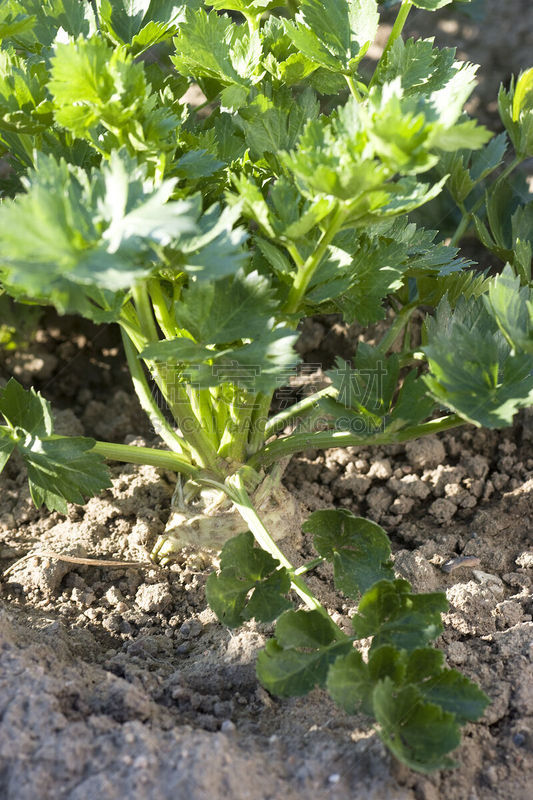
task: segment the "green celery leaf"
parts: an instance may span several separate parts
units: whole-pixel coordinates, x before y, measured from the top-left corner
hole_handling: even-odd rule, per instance
[[[219,574],[213,573],[209,576],[206,586],[206,595],[210,606],[221,622],[229,627],[239,627],[244,621],[254,618],[263,622],[271,622],[292,605],[286,596],[290,590],[290,576],[285,568],[279,569],[279,562],[266,552],[254,546],[254,537],[249,531],[229,540],[222,549]]]
[[[461,148],[481,149],[493,135],[487,129],[479,125],[476,120],[471,119],[459,122],[449,129],[435,134],[433,141],[433,145],[444,151],[454,152]]]
[[[418,297],[421,305],[429,305],[436,307],[445,295],[453,310],[461,296],[468,300],[473,297],[479,297],[488,290],[491,280],[485,273],[477,273],[471,270],[463,272],[456,272],[438,277],[431,275],[424,276],[417,278]]]
[[[243,338],[249,339],[261,336],[265,332],[276,307],[268,280],[254,271],[247,274],[240,270],[234,276],[211,282],[193,281],[183,293],[183,299],[175,304],[175,315],[180,327],[187,329],[197,341],[206,344],[227,344]]]
[[[332,198],[324,197],[320,197],[310,201],[305,201],[301,209],[297,209],[297,218],[290,222],[281,232],[284,237],[296,241],[305,237],[334,210],[335,204]],[[290,212],[289,207],[286,206],[284,214],[279,210],[280,216],[284,224]],[[272,193],[272,198],[275,203],[276,192],[275,191],[281,182],[281,180],[276,183]]]
[[[436,272],[440,276],[449,274],[471,266],[472,262],[457,257],[460,249],[445,245],[441,242],[434,243],[437,231],[417,227],[406,220],[398,219],[393,224],[387,235],[398,243],[403,242],[406,249],[407,272],[408,276]]]
[[[106,33],[119,44],[129,44],[132,39],[142,28],[151,0],[101,0],[99,11],[100,19]]]
[[[339,73],[332,72],[325,68],[319,67],[313,72],[312,72],[304,83],[309,84],[314,90],[320,94],[337,96],[346,89],[345,77]]]
[[[373,715],[372,695],[375,684],[387,677],[391,677],[395,684],[400,684],[403,680],[406,670],[406,655],[404,651],[398,650],[389,645],[383,645],[370,652],[368,658],[368,663],[364,662],[360,653],[355,650],[347,655],[339,657],[330,669],[327,682],[328,691],[337,704],[349,713],[356,713],[360,711],[369,715]]]
[[[197,204],[192,201],[167,202],[173,189],[174,181],[166,181],[159,185],[146,179],[146,170],[123,153],[113,153],[109,163],[87,174],[81,169],[42,155],[37,155],[36,170],[22,180],[27,191],[0,207],[0,244],[2,249],[5,283],[34,298],[55,304],[62,313],[68,310],[84,311],[84,302],[98,303],[99,293],[103,293],[104,310],[120,310],[121,300],[115,303],[112,294],[130,288],[135,280],[149,276],[153,270],[154,248],[173,244],[197,229]]]
[[[339,656],[329,669],[327,680],[327,690],[335,702],[348,713],[355,714],[361,711],[372,714],[372,706],[367,703],[371,697],[373,687],[373,683],[369,676],[367,664],[363,660],[362,656],[358,651],[354,650],[348,654]]]
[[[177,363],[186,380],[202,388],[206,388],[226,383],[232,383],[252,392],[268,392],[280,385],[288,382],[297,361],[294,345],[298,337],[291,328],[280,327],[275,329],[265,330],[252,342],[241,345],[232,345],[220,350],[207,348],[187,338],[175,338],[156,343],[143,350],[141,357],[150,360]]]
[[[265,332],[251,343],[233,351],[228,367],[229,375],[233,364],[243,369],[244,375],[237,378],[237,382],[245,388],[251,389],[255,392],[268,392],[273,388],[288,382],[298,361],[298,357],[294,348],[299,335],[290,328],[282,326],[273,330]],[[222,370],[220,376],[224,374]]]
[[[37,135],[49,129],[53,122],[53,110],[46,87],[49,75],[44,62],[38,62],[30,65],[27,61],[9,50],[0,50],[0,131],[7,131],[19,134],[26,134]]]
[[[114,49],[102,38],[80,39],[74,42],[56,44],[52,64],[52,77],[48,85],[54,100],[56,121],[61,125],[72,131],[74,135],[81,137],[100,124],[110,127],[123,126],[136,116],[147,89],[143,66],[132,62],[131,57],[119,49]]]
[[[379,681],[387,677],[391,678],[395,684],[401,684],[405,679],[407,667],[411,654],[406,653],[404,650],[398,649],[391,645],[383,645],[371,650],[368,655],[368,675],[374,684]],[[430,652],[441,652],[426,648]],[[371,697],[367,697],[367,701],[371,704]]]
[[[465,116],[463,112],[464,105],[474,88],[477,67],[469,63],[454,60],[455,50],[433,48],[433,40],[409,40],[404,43],[398,39],[378,69],[378,82],[371,94],[374,105],[379,100],[382,108],[380,113],[389,116],[395,107],[402,107],[405,123],[399,129],[408,142],[410,128],[413,145],[419,143],[424,132],[428,145],[444,150],[479,149],[493,136],[490,132]],[[420,124],[420,117],[424,120],[423,127],[417,128]]]
[[[533,379],[530,356],[522,352],[513,353],[511,347],[499,329],[497,322],[489,311],[481,298],[471,298],[468,302],[460,298],[453,313],[447,300],[442,300],[437,309],[435,317],[426,319],[427,340],[428,344],[422,348],[429,361],[430,371],[424,378],[430,392],[435,399],[475,425],[495,428],[510,425],[517,410],[533,402]]]
[[[391,681],[399,690],[409,686],[415,687],[424,701],[431,703],[454,715],[459,724],[478,719],[483,713],[489,701],[486,695],[472,682],[455,670],[445,669],[443,652],[432,648],[418,648],[409,653],[389,645],[382,645],[369,653],[368,663],[364,662],[359,652],[355,651],[345,656],[341,656],[329,670],[327,685],[328,691],[336,702],[349,713],[363,712],[369,715],[374,715],[373,700],[373,688],[386,680]]]
[[[67,513],[67,502],[83,504],[86,498],[98,495],[102,490],[111,486],[108,469],[99,455],[91,452],[95,444],[94,440],[80,437],[51,439],[41,439],[34,438],[23,445],[19,443],[19,450],[27,466],[30,492],[35,505],[39,507],[44,503],[49,510],[55,510],[63,514]]]
[[[486,177],[502,163],[508,144],[508,139],[506,133],[502,133],[493,138],[483,149],[476,153],[472,154],[472,158],[470,172],[472,179],[476,182],[478,182]]]
[[[399,363],[397,354],[387,356],[379,349],[360,341],[356,355],[354,369],[346,361],[343,366],[327,373],[339,395],[335,398],[323,398],[318,402],[324,412],[334,417],[336,429],[349,429],[360,434],[371,434],[377,431],[394,431],[423,422],[431,413],[435,404],[422,378],[412,371],[405,378],[398,393]]]
[[[254,220],[266,235],[268,240],[275,238],[275,234],[273,226],[274,220],[271,210],[262,192],[255,182],[243,175],[233,176],[232,181],[237,194],[228,195],[228,201],[238,203],[242,210],[243,215]]]
[[[430,416],[435,406],[434,400],[428,393],[427,387],[421,376],[417,375],[416,371],[412,370],[408,373],[403,382],[392,410],[387,420],[387,431],[399,430],[408,426],[420,424]]]
[[[223,167],[224,163],[205,150],[191,150],[179,158],[174,165],[175,174],[181,179],[195,180],[213,175]]]
[[[369,137],[369,123],[363,108],[357,103],[350,101],[330,120],[322,118],[308,122],[295,150],[290,153],[281,153],[280,157],[288,170],[305,189],[306,196],[314,200],[318,192],[344,200],[352,200],[365,194],[365,212],[372,201],[371,190],[378,190],[393,173],[376,158],[372,158],[374,149]],[[381,205],[385,205],[389,198],[389,192],[383,188],[378,198]]]
[[[421,688],[423,696],[430,702],[455,715],[458,722],[463,724],[469,721],[476,721],[482,715],[490,700],[478,686],[456,670],[444,670],[440,675],[424,683]]]
[[[195,9],[199,8],[200,4],[199,0],[182,0],[178,3],[173,0],[101,0],[99,7],[99,15],[102,28],[109,37],[118,45],[126,45],[132,54],[137,56],[154,45],[166,40],[176,33],[178,23],[183,20],[185,6]]]
[[[212,0],[207,4],[218,11],[225,10],[231,10],[239,12],[245,16],[260,17],[265,11],[279,6],[279,0]]]
[[[339,248],[329,247],[328,258],[322,262],[313,279],[306,300],[311,304],[331,299],[348,322],[357,321],[365,326],[386,316],[383,302],[387,295],[400,288],[403,281],[404,264],[406,253],[404,247],[400,244],[382,239],[369,239],[363,236],[353,256]],[[343,281],[337,287],[332,278]]]
[[[390,220],[389,228],[385,229],[382,221],[375,235],[370,227],[365,233],[358,229],[345,231],[338,235],[312,278],[305,298],[310,311],[319,310],[315,304],[329,302],[327,310],[342,310],[346,320],[368,324],[385,316],[383,301],[388,294],[401,287],[407,275],[422,275],[433,272],[440,276],[468,267],[470,262],[457,257],[458,249],[433,242],[437,231],[426,231],[408,223],[405,219]]]
[[[5,417],[13,428],[19,428],[28,432],[33,436],[40,438],[52,436],[53,430],[53,424],[50,403],[33,389],[26,390],[12,377],[1,392],[0,411]]]
[[[259,93],[253,100],[240,110],[236,122],[242,129],[253,159],[258,160],[267,153],[276,156],[282,151],[290,150],[294,147],[308,120],[317,118],[319,111],[319,104],[315,93],[308,87],[300,96],[296,104],[292,94],[286,90],[276,93],[273,99]]]
[[[330,666],[339,656],[351,651],[352,643],[329,618],[318,611],[302,611],[286,611],[279,619],[276,625],[275,638],[268,641],[264,650],[260,652],[257,662],[257,676],[264,687],[274,694],[281,696],[298,696],[306,694],[316,686],[324,686]]]
[[[281,385],[288,383],[298,359],[294,346],[299,336],[290,328],[282,327],[265,332],[251,343],[225,351],[216,361],[215,365],[188,369],[187,374],[188,379],[202,387],[214,386],[229,382],[233,383],[251,392],[268,392]]]
[[[208,348],[186,337],[175,337],[175,338],[164,340],[150,345],[141,351],[140,357],[146,360],[153,360],[161,362],[176,362],[182,364],[201,364],[207,361],[216,360],[223,357],[227,351],[216,351]]]
[[[296,48],[312,61],[332,71],[340,71],[350,74],[355,72],[357,65],[374,39],[377,32],[379,17],[376,0],[302,0],[294,22],[286,22],[286,29]]]
[[[0,42],[8,42],[11,38],[16,37],[22,33],[31,31],[36,21],[36,17],[23,13],[19,3],[12,5],[5,3],[3,8],[0,8]]]
[[[202,9],[196,11],[186,8],[184,21],[178,25],[178,34],[174,40],[176,51],[171,60],[180,73],[188,76],[212,78],[225,86],[235,84],[248,87],[258,79],[255,73],[261,59],[261,41],[258,32],[250,33],[245,26],[236,26],[226,15],[219,15],[214,11],[208,14]]]
[[[80,35],[86,36],[96,31],[94,16],[90,3],[77,0],[10,0],[14,12],[19,11],[34,18],[31,28],[18,32],[14,43],[19,48],[24,47],[33,52],[40,52],[53,45],[61,28],[62,33],[74,38]]]
[[[67,502],[83,504],[86,498],[94,496],[111,485],[109,473],[101,456],[91,451],[95,444],[94,440],[80,437],[66,437],[54,436],[50,404],[32,389],[27,391],[12,378],[0,393],[0,410],[12,430],[11,440],[16,446],[27,467],[30,492],[35,505],[39,507],[44,503],[49,510],[67,513]],[[0,461],[3,467],[11,451],[4,432],[0,452]]]
[[[410,584],[406,581],[398,579],[394,581],[380,581],[365,593],[361,599],[357,613],[353,618],[352,623],[358,639],[373,636],[372,650],[384,644],[391,644],[396,647],[412,650],[423,646],[439,635],[442,630],[441,614],[448,607],[445,595],[441,593],[412,594]]]
[[[411,768],[421,772],[428,772],[451,767],[455,763],[446,755],[460,744],[459,728],[454,715],[429,702],[425,702],[419,690],[411,685],[398,689],[389,677],[377,684],[373,693],[373,706],[376,719],[380,726],[380,737],[398,759]]]
[[[434,11],[447,5],[453,1],[451,0],[413,0],[413,6],[430,11]],[[470,2],[470,0],[459,0],[459,2]]]
[[[216,280],[227,275],[233,274],[246,264],[249,256],[242,246],[248,237],[244,228],[234,228],[235,223],[239,219],[241,210],[239,202],[232,206],[226,206],[221,209],[219,204],[213,205],[197,219],[196,225],[199,231],[196,235],[181,236],[177,242],[176,265],[200,280]],[[197,202],[197,213],[201,210]]]
[[[406,663],[405,675],[403,679],[406,684],[415,684],[420,691],[425,700],[439,706],[445,711],[453,713],[460,724],[477,720],[482,714],[490,701],[477,685],[456,670],[443,668],[444,656],[442,651],[429,648],[421,648],[410,653]]]
[[[518,85],[513,75],[508,92],[502,85],[498,95],[499,114],[512,142],[517,155],[524,159],[533,154],[533,109],[529,108],[529,102],[521,108],[515,101]],[[529,84],[529,76],[525,79]]]
[[[306,78],[315,74],[318,68],[316,64],[306,57],[303,53],[292,53],[284,60],[271,66],[270,70],[273,75],[278,78],[282,85],[291,86],[304,82]],[[265,66],[269,67],[269,62],[267,59]],[[340,76],[341,82],[344,79]],[[333,73],[328,73],[328,75],[333,75]]]
[[[303,198],[297,187],[283,175],[270,186],[266,197],[257,185],[242,175],[233,177],[233,183],[239,195],[229,195],[230,201],[237,197],[243,206],[243,214],[256,222],[268,237],[257,242],[260,248],[275,247],[269,239],[289,239],[295,242],[302,238],[308,244],[308,235],[318,224],[332,213],[335,207],[335,200],[330,197],[320,197],[312,199]],[[286,272],[291,270],[284,269],[280,271]],[[265,257],[269,258],[268,254],[264,252]]]
[[[152,20],[142,27],[138,33],[133,36],[129,45],[130,53],[136,57],[145,52],[150,48],[171,38],[177,32],[177,18],[166,22],[157,22]]]
[[[276,276],[285,282],[290,284],[290,276],[293,269],[293,265],[283,251],[278,247],[266,239],[256,236],[254,241],[258,249],[270,267],[275,272]],[[257,250],[254,255],[256,259],[258,255]]]
[[[459,725],[480,718],[489,700],[478,687],[457,671],[443,668],[444,656],[440,650],[424,647],[408,652],[390,645],[383,645],[371,650],[366,664],[357,650],[339,657],[328,671],[327,688],[333,699],[349,713],[363,712],[374,717],[380,726],[380,737],[398,758],[412,768],[424,772],[452,765],[446,754],[457,746],[459,739]]]
[[[314,534],[314,547],[320,555],[333,563],[335,587],[350,597],[355,598],[362,594],[374,584],[382,580],[393,580],[394,574],[392,567],[389,539],[383,528],[371,521],[355,516],[347,509],[318,511],[313,513],[302,526],[303,532]]]
[[[379,67],[378,78],[380,83],[389,83],[395,79],[400,78],[403,91],[407,94],[427,93],[446,84],[452,72],[455,55],[455,49],[434,47],[434,39],[409,39],[404,42],[399,36]]]
[[[379,210],[380,219],[384,214],[392,216],[408,212],[431,200],[441,191],[445,178],[432,185],[417,182],[414,176],[428,170],[437,164],[439,157],[434,150],[444,144],[444,137],[454,135],[465,98],[472,89],[475,77],[471,69],[464,67],[456,70],[445,88],[433,92],[426,97],[412,97],[404,95],[399,80],[372,89],[367,100],[359,103],[352,98],[329,118],[322,118],[308,122],[295,150],[289,153],[280,153],[280,159],[308,196],[314,199],[317,193],[332,195],[349,203],[350,220],[366,225]],[[449,105],[444,101],[450,92]],[[491,134],[482,133],[485,141]],[[395,183],[390,179],[400,174]],[[472,149],[480,143],[471,142]]]
[[[10,436],[8,432],[0,428],[0,473],[2,472],[16,445],[12,438]]]
[[[530,313],[530,306],[533,299],[533,291],[528,287],[520,287],[520,277],[514,275],[510,265],[506,265],[502,273],[494,278],[489,284],[488,293],[483,299],[489,311],[496,320],[500,329],[513,348],[533,354],[533,320]]]
[[[223,113],[215,119],[214,126],[216,133],[217,154],[220,159],[229,164],[242,158],[246,150],[244,141],[233,119],[229,114]]]
[[[513,121],[519,120],[523,112],[528,112],[533,110],[533,67],[521,73],[517,81],[513,99]]]
[[[437,168],[440,174],[445,174],[449,175],[446,186],[452,197],[457,204],[463,203],[473,190],[476,184],[467,166],[470,153],[464,151],[460,149],[454,152],[448,152],[443,154]],[[482,152],[487,149],[488,145]]]
[[[524,284],[531,281],[531,257],[533,246],[533,202],[523,203],[521,195],[510,182],[506,181],[502,183],[497,182],[487,193],[486,200],[487,224],[476,216],[474,219],[479,237],[483,244],[503,261],[511,264],[516,273],[520,275]]]
[[[111,135],[108,139],[114,148],[126,146],[155,159],[159,158],[161,151],[174,151],[176,146],[176,130],[179,126],[179,119],[168,110],[158,105],[158,99],[147,80],[143,63],[134,61],[124,47],[113,48],[101,37],[94,37],[87,40],[82,38],[66,43],[57,43],[52,60],[52,78],[47,86],[54,98],[54,111],[56,121],[75,135],[97,141],[100,127],[104,126]]]
[[[355,369],[351,368],[348,362],[344,362],[344,366],[327,374],[332,378],[333,386],[339,390],[338,402],[346,408],[365,408],[371,413],[381,416],[385,415],[390,409],[393,397],[397,386],[399,371],[399,361],[396,353],[386,357],[381,350],[364,342],[359,342],[355,359]]]
[[[487,245],[501,258],[505,260],[511,257],[514,240],[512,227],[509,223],[517,209],[519,200],[508,181],[496,185],[487,195],[486,202],[487,219],[494,242]]]

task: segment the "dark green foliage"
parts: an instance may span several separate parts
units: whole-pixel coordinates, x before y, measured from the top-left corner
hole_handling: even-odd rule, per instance
[[[26,464],[31,495],[35,505],[39,507],[44,503],[48,509],[66,513],[68,502],[83,504],[86,499],[111,486],[108,470],[100,456],[90,452],[94,446],[94,440],[80,437],[54,437],[50,404],[33,390],[25,391],[16,380],[11,379],[0,394],[0,412],[7,422],[7,426],[0,426],[0,472],[16,447]]]
[[[330,619],[319,611],[286,611],[280,618],[276,626],[276,637],[268,641],[265,649],[259,654],[257,664],[257,675],[262,684],[272,693],[282,696],[299,696],[307,693],[317,686],[324,686],[330,665],[341,655],[351,651],[351,642]]]
[[[279,563],[263,550],[254,546],[254,536],[248,532],[229,540],[222,549],[220,561],[220,574],[212,573],[207,581],[206,591],[209,604],[220,620],[229,627],[237,627],[247,620],[253,618],[263,622],[271,622],[292,605],[286,597],[290,589],[290,577],[285,568],[279,568]]]
[[[355,516],[347,510],[315,511],[308,519],[303,527],[303,532],[314,534],[314,545],[319,554],[333,563],[335,584],[337,589],[352,598],[356,598],[374,584],[383,579],[391,580],[393,576],[388,536],[380,526],[368,520]]]

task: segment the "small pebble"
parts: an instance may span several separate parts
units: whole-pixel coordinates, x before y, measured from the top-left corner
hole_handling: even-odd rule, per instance
[[[449,560],[444,563],[441,568],[443,572],[450,573],[461,567],[470,567],[479,566],[481,562],[479,558],[475,556],[467,555],[469,556],[460,556]]]

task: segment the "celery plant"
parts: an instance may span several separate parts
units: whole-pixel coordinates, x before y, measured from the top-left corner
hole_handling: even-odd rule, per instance
[[[457,744],[457,724],[480,715],[485,697],[456,672],[443,670],[440,655],[426,646],[440,631],[441,595],[413,596],[407,583],[394,579],[384,532],[367,521],[328,511],[306,523],[320,557],[296,570],[278,546],[294,503],[279,483],[288,457],[307,448],[395,443],[444,431],[466,422],[493,427],[508,426],[519,408],[533,403],[531,264],[533,206],[510,181],[510,173],[533,152],[533,94],[531,69],[500,94],[501,113],[515,152],[506,170],[497,173],[509,146],[506,134],[495,138],[462,111],[475,82],[475,66],[455,61],[454,50],[437,50],[431,41],[403,40],[402,31],[412,7],[435,10],[451,0],[403,0],[382,56],[366,81],[359,69],[380,24],[377,0],[186,0],[94,0],[7,0],[0,11],[0,143],[13,169],[3,180],[0,213],[0,287],[11,296],[119,326],[135,390],[166,450],[55,436],[48,402],[11,380],[0,396],[0,469],[16,447],[26,462],[33,501],[61,512],[110,485],[104,458],[172,469],[180,476],[168,529],[152,553],[163,564],[185,546],[222,550],[222,572],[209,578],[208,597],[220,618],[233,626],[252,616],[279,620],[276,637],[259,660],[259,676],[266,686],[283,694],[327,684],[334,697],[351,710],[361,707],[377,719],[383,739],[401,760],[422,771],[449,764],[446,753]],[[314,313],[338,312],[365,325],[385,317],[387,306],[397,312],[380,343],[359,346],[354,361],[331,372],[331,385],[269,418],[273,392],[287,382],[298,361],[294,346],[300,319]],[[374,636],[371,658],[364,663],[306,586],[304,572],[326,558],[334,562],[339,590],[362,599],[354,625],[355,637]],[[450,244],[412,222],[408,215],[446,191],[458,208],[458,226]],[[457,248],[470,229],[508,265],[498,278],[474,273]],[[428,312],[422,347],[411,347],[412,315],[419,307]],[[193,109],[182,98],[192,81],[206,94],[204,105]],[[156,44],[170,52],[169,64],[144,58]],[[309,610],[287,611],[291,587]],[[165,402],[163,410],[154,399],[154,386]],[[437,731],[421,743],[419,732]],[[401,336],[401,352],[390,353]]]

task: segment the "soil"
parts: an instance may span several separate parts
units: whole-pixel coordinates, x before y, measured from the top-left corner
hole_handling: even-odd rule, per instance
[[[9,800],[174,800],[298,798],[377,800],[527,800],[533,778],[533,550],[533,411],[521,412],[512,428],[497,433],[468,427],[404,446],[306,452],[290,463],[284,483],[309,510],[340,505],[380,523],[390,533],[397,571],[419,591],[446,591],[450,604],[439,645],[448,663],[478,681],[493,701],[480,722],[465,727],[456,769],[423,777],[401,766],[387,753],[366,718],[346,715],[319,689],[304,698],[279,701],[260,688],[255,675],[255,658],[273,627],[251,623],[235,633],[222,627],[205,604],[204,589],[208,571],[177,563],[164,569],[146,565],[147,553],[167,522],[175,476],[150,467],[112,466],[113,487],[83,507],[70,506],[67,517],[33,508],[22,464],[13,458],[0,477],[0,566],[4,570],[30,552],[51,552],[74,557],[144,562],[137,567],[95,566],[46,557],[27,558],[2,578],[0,585],[0,797]],[[90,435],[113,441],[154,445],[155,439],[130,389],[116,330],[48,316],[29,350],[0,357],[0,380],[13,376],[42,390],[56,407],[58,432]],[[488,17],[481,26],[441,12],[438,36],[449,36],[470,59],[484,64],[479,103],[491,115],[483,89],[527,66],[533,35],[533,8],[522,0],[487,1]],[[335,317],[307,321],[299,347],[308,363],[329,364],[337,354],[349,357],[361,332],[354,326],[347,328]],[[310,586],[341,626],[348,626],[352,609],[333,590],[329,570],[322,566],[309,579]],[[298,562],[310,558],[312,544],[301,535],[291,556]],[[448,561],[468,556],[450,572],[442,568]]]

